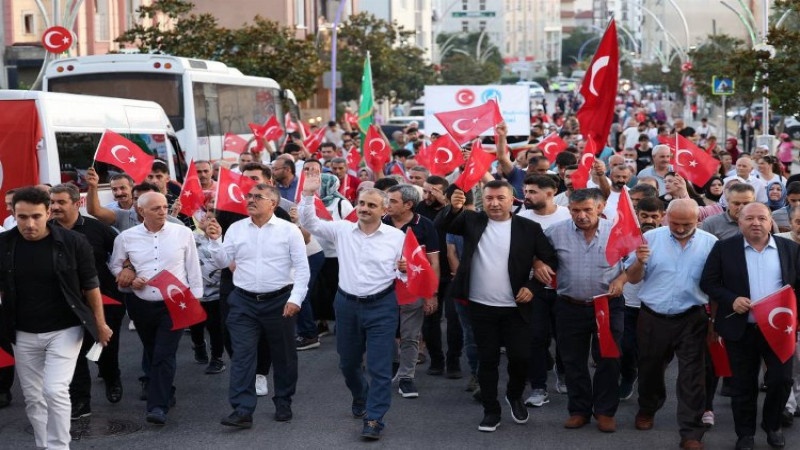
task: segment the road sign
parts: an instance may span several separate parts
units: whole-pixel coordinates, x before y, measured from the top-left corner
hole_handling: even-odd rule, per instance
[[[733,95],[735,92],[735,82],[733,79],[729,78],[713,76],[712,79],[712,93],[715,95]]]
[[[453,18],[489,18],[497,16],[495,11],[455,11],[451,13]]]
[[[42,38],[42,44],[48,52],[58,54],[66,51],[73,45],[73,37],[71,32],[66,28],[59,26],[53,26],[46,30]]]

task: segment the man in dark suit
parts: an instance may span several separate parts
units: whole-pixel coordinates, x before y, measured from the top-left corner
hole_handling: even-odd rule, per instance
[[[761,427],[766,431],[768,444],[776,448],[784,447],[785,443],[780,427],[780,418],[792,386],[792,358],[782,363],[767,343],[751,312],[751,303],[772,293],[787,284],[793,286],[796,292],[800,283],[800,246],[784,238],[771,236],[772,221],[769,209],[761,203],[751,203],[743,208],[738,219],[741,235],[717,242],[710,253],[705,265],[700,284],[701,289],[706,292],[716,309],[713,321],[715,330],[725,341],[733,371],[731,382],[733,393],[731,403],[738,440],[735,449],[753,449],[757,413],[758,379],[762,358],[767,368],[765,381],[767,388],[763,408]]]
[[[529,275],[535,258],[552,265],[556,263],[555,251],[537,223],[511,214],[513,203],[513,187],[505,181],[490,181],[484,186],[483,197],[484,211],[480,213],[463,209],[466,194],[458,189],[451,195],[451,204],[437,216],[436,225],[449,233],[464,236],[463,252],[453,285],[452,297],[469,299],[468,310],[474,333],[479,355],[478,377],[485,417],[478,427],[480,431],[492,432],[499,425],[501,409],[497,397],[498,369],[501,345],[506,347],[509,377],[505,399],[510,406],[514,422],[525,423],[528,419],[528,413],[522,399],[526,378],[532,338],[529,324],[532,310],[530,302],[533,297],[534,282]]]

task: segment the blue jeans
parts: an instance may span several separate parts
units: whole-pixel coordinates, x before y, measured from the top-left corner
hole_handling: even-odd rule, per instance
[[[398,325],[398,307],[394,290],[383,297],[369,302],[361,302],[345,298],[341,293],[337,292],[334,303],[336,317],[337,343],[337,351],[340,357],[340,369],[345,379],[346,384],[352,394],[354,402],[366,402],[366,413],[365,421],[377,421],[383,426],[383,418],[391,404],[392,365],[395,333]],[[363,367],[363,356],[366,351],[366,366],[370,379],[368,384]]]
[[[460,321],[461,327],[463,331],[463,343],[464,350],[470,370],[471,375],[477,376],[479,358],[478,357],[478,351],[468,313],[467,306],[460,301],[453,298],[453,305]]]
[[[308,256],[310,275],[307,294],[301,306],[301,309],[297,316],[297,335],[304,338],[311,339],[318,337],[317,325],[314,321],[314,315],[311,300],[314,290],[314,285],[318,277],[320,271],[325,261],[324,252],[320,251],[312,255]]]

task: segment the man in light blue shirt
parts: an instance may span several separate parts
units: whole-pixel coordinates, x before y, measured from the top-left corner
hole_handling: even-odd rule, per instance
[[[698,287],[705,262],[717,238],[711,234],[697,229],[698,207],[691,199],[678,199],[671,202],[667,210],[668,227],[651,230],[644,234],[645,243],[630,256],[627,270],[628,282],[635,283],[642,280],[639,296],[641,307],[638,324],[639,358],[639,409],[635,421],[636,429],[648,430],[653,427],[655,414],[664,404],[666,397],[664,382],[665,369],[675,355],[679,359],[679,370],[677,383],[678,415],[682,448],[702,448],[701,442],[705,429],[702,419],[705,408],[705,385],[696,381],[705,377],[705,340],[708,329],[708,315],[705,309],[709,297]]]

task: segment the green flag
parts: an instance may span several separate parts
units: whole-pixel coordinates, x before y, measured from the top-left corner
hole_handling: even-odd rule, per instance
[[[372,74],[369,51],[364,63],[364,69],[362,79],[361,95],[359,108],[358,125],[361,135],[362,149],[362,157],[363,155],[364,137],[369,127],[374,122],[374,100]]]

